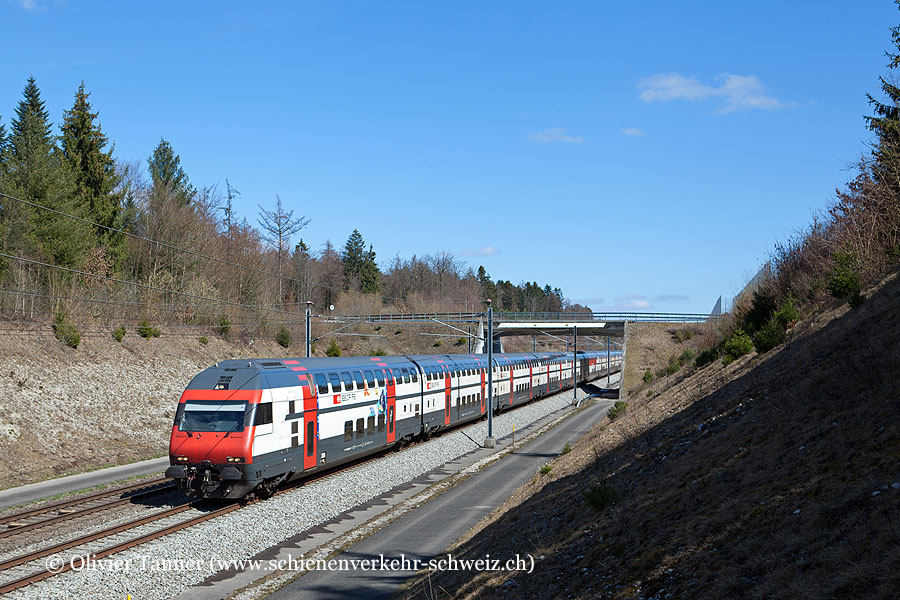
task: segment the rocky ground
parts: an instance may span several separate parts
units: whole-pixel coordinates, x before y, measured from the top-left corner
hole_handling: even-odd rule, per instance
[[[450,572],[424,574],[400,596],[404,598],[897,598],[900,582],[900,393],[900,279],[894,275],[883,282],[857,310],[838,303],[802,322],[790,332],[788,343],[762,356],[749,355],[725,367],[719,361],[699,371],[688,369],[653,381],[627,396],[627,413],[594,429],[569,452],[549,462],[551,473],[540,474],[449,550],[459,559],[530,554],[537,560],[533,574]]]

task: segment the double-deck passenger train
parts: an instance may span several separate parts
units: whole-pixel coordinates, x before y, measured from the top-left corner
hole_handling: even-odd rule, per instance
[[[170,464],[165,476],[172,478],[187,495],[197,498],[243,498],[250,495],[270,495],[280,484],[392,447],[428,437],[440,431],[485,417],[489,408],[486,398],[488,358],[483,354],[460,355],[390,356],[222,361],[196,375],[180,397],[170,441]],[[621,369],[621,352],[603,352],[505,354],[493,354],[493,387],[495,411],[502,411],[573,386],[573,376],[580,384]]]

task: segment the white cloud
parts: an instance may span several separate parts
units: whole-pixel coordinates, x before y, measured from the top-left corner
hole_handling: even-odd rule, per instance
[[[646,102],[666,102],[674,100],[701,101],[718,100],[718,105],[713,112],[723,114],[746,110],[766,110],[770,111],[798,106],[797,102],[784,102],[768,94],[765,86],[756,76],[750,75],[721,74],[716,77],[717,85],[706,85],[694,77],[686,77],[675,72],[663,74],[655,74],[640,81],[637,87],[642,89],[639,97]]]
[[[460,253],[464,256],[490,256],[494,255],[499,254],[499,250],[492,246],[488,245],[476,250],[470,249],[465,249]]]
[[[641,310],[649,308],[652,306],[650,302],[646,300],[646,296],[631,293],[615,298],[615,304],[612,308],[612,310]]]
[[[669,302],[678,302],[690,300],[689,296],[678,294],[662,294],[655,297],[653,301],[662,303]]]
[[[541,143],[552,143],[556,142],[571,143],[584,143],[585,141],[582,136],[577,136],[566,135],[567,128],[558,127],[556,128],[551,128],[539,133],[528,134],[528,138],[533,141]]]
[[[631,136],[643,136],[646,134],[642,130],[636,127],[629,127],[627,128],[622,128],[621,131],[624,135]]]

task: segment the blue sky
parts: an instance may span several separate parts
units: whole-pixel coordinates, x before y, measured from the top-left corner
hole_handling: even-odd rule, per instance
[[[312,220],[301,236],[316,250],[328,239],[340,247],[355,227],[373,244],[381,262],[449,249],[475,268],[482,263],[494,278],[550,283],[596,310],[708,311],[719,294],[734,295],[766,258],[774,243],[807,224],[851,175],[847,168],[866,150],[866,92],[877,92],[890,43],[889,28],[900,22],[900,11],[888,0],[861,2],[411,2],[119,2],[0,0],[4,47],[0,63],[0,114],[7,127],[28,76],[34,75],[56,124],[83,78],[119,160],[146,160],[162,136],[171,142],[195,186],[230,183],[243,193],[237,212],[255,224],[259,204],[271,208],[278,193],[285,205]]]

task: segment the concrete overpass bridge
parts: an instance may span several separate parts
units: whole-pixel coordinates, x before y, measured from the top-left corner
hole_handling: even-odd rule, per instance
[[[506,312],[494,311],[493,316],[494,351],[502,352],[502,338],[509,336],[532,336],[533,342],[541,334],[566,342],[560,336],[578,335],[586,337],[589,341],[600,343],[599,337],[617,339],[616,346],[620,348],[628,322],[699,323],[720,318],[722,314],[634,312]],[[358,323],[422,323],[441,324],[455,331],[455,335],[464,334],[474,342],[469,348],[474,353],[486,353],[486,313],[482,312],[459,313],[374,314],[370,315],[335,316],[317,315],[327,322],[344,325],[330,333],[339,334],[340,330]],[[470,331],[475,324],[475,332]]]

